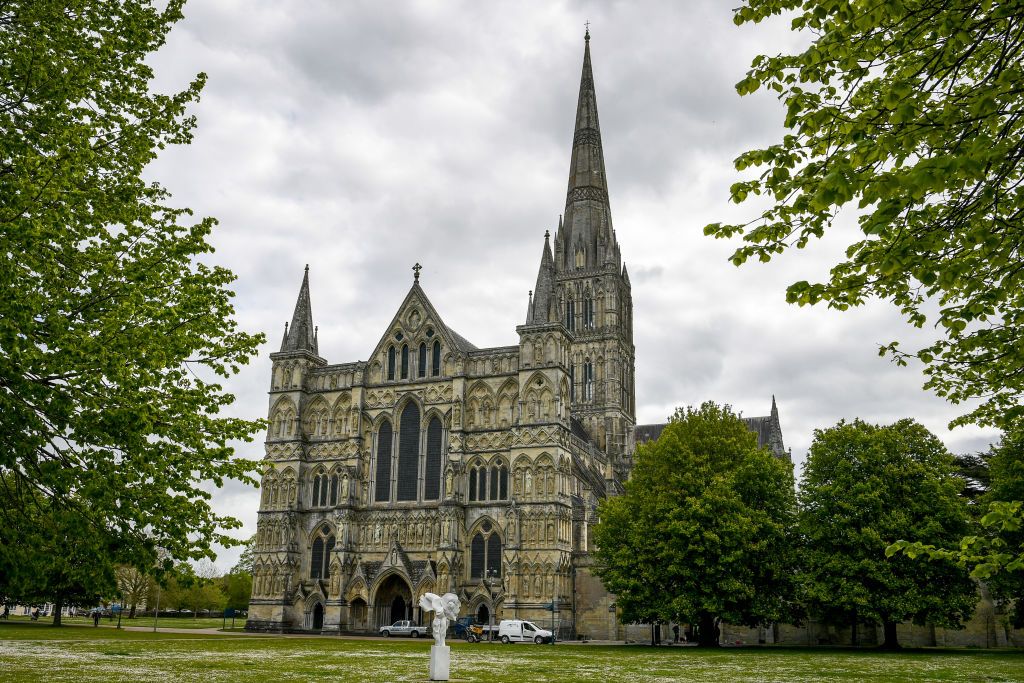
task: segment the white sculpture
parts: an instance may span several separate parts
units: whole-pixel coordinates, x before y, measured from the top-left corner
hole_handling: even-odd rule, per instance
[[[432,624],[433,635],[437,646],[444,646],[446,633],[450,621],[458,618],[461,605],[458,596],[452,593],[447,593],[443,596],[439,596],[433,593],[426,593],[419,599],[419,606],[425,611],[434,611],[434,618]]]
[[[457,620],[461,605],[458,596],[452,593],[447,593],[441,597],[431,593],[426,593],[419,599],[419,605],[423,611],[434,611],[432,626],[435,643],[431,648],[429,672],[431,681],[448,681],[450,665],[450,648],[445,645],[445,636],[450,620]]]

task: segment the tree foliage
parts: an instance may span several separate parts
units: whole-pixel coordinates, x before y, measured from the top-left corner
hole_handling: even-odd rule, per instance
[[[232,542],[221,532],[239,522],[214,513],[200,484],[233,478],[251,481],[252,463],[232,457],[231,439],[248,438],[261,424],[218,415],[233,399],[214,379],[235,373],[254,353],[263,336],[241,333],[232,319],[231,272],[206,264],[213,218],[193,219],[191,210],[173,206],[166,188],[143,179],[143,170],[166,145],[190,143],[195,122],[185,109],[198,99],[205,77],[202,73],[180,94],[151,93],[148,56],[162,46],[172,25],[181,18],[182,0],[168,0],[161,11],[149,0],[5,0],[0,3],[0,472],[8,484],[0,526],[18,527],[31,523],[33,494],[18,498],[24,490],[41,494],[52,510],[66,506],[98,532],[118,538],[124,561],[150,567],[158,545],[177,558],[209,554],[212,542]]]
[[[937,561],[951,561],[969,569],[973,577],[986,581],[991,595],[996,601],[1009,606],[1015,627],[1024,626],[1024,503],[1024,430],[1019,428],[1005,433],[999,443],[992,448],[985,458],[989,466],[989,488],[979,499],[978,506],[983,512],[971,533],[960,540],[958,544],[940,544],[903,538],[886,551],[891,555],[901,552],[912,558],[924,556]]]
[[[7,474],[0,479],[0,500],[6,508],[9,504],[5,492],[14,491],[18,501],[28,504],[20,513],[26,523],[14,526],[0,525],[0,597],[5,602],[28,604],[54,603],[54,625],[60,625],[62,608],[66,606],[89,607],[97,605],[103,597],[114,594],[116,584],[114,566],[119,550],[119,540],[105,530],[96,527],[78,511],[90,509],[89,501],[80,501],[75,505],[56,504]]]
[[[767,261],[791,247],[801,248],[825,234],[842,207],[856,207],[862,237],[848,246],[845,260],[834,266],[828,282],[796,282],[787,289],[787,300],[801,305],[822,302],[841,311],[875,297],[893,302],[914,327],[933,322],[938,332],[932,343],[915,351],[903,351],[895,341],[880,348],[901,363],[914,356],[924,364],[925,387],[955,403],[979,398],[979,405],[954,424],[1007,425],[1024,415],[1024,253],[1024,177],[1024,58],[1024,0],[904,0],[896,2],[851,2],[847,0],[747,0],[735,11],[736,24],[757,23],[779,13],[791,17],[792,29],[814,37],[801,53],[757,57],[737,89],[741,96],[762,89],[776,92],[786,107],[785,126],[789,131],[778,144],[744,153],[735,160],[736,170],[759,168],[759,176],[732,185],[731,198],[738,204],[757,194],[770,204],[756,219],[744,224],[706,226],[705,233],[723,238],[741,236],[747,242],[731,256],[737,266],[751,258]]]
[[[967,531],[968,515],[965,502],[959,495],[962,485],[954,473],[953,458],[935,436],[913,420],[903,420],[883,428],[858,421],[816,431],[804,470],[800,493],[800,531],[803,549],[801,586],[809,613],[829,623],[884,625],[886,646],[897,647],[895,624],[906,621],[956,627],[972,614],[977,598],[975,585],[955,562],[943,561],[924,566],[906,557],[887,555],[886,548],[900,538],[933,543],[947,543],[959,538]]]
[[[756,436],[727,408],[707,402],[697,409],[678,410],[657,441],[638,446],[634,468],[623,495],[601,501],[599,519],[593,533],[598,574],[610,592],[614,593],[624,621],[680,621],[698,624],[701,645],[715,645],[715,618],[751,626],[787,617],[792,587],[792,555],[788,533],[795,522],[795,500],[791,465],[757,446]]]

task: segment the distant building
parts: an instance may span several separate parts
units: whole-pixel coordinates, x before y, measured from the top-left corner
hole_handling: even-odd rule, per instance
[[[279,352],[272,354],[268,436],[255,550],[253,594],[246,628],[257,630],[369,631],[402,618],[427,624],[416,603],[423,592],[456,592],[477,620],[523,617],[548,624],[556,618],[564,633],[584,632],[594,638],[618,638],[613,599],[590,573],[589,531],[599,499],[620,493],[630,471],[635,441],[656,437],[663,425],[636,427],[632,298],[629,278],[612,223],[587,34],[565,209],[553,239],[545,235],[539,270],[516,345],[480,349],[448,327],[420,285],[417,265],[413,284],[366,361],[332,365],[320,356],[311,307],[308,267]],[[779,457],[786,457],[774,400],[770,416],[747,422]]]

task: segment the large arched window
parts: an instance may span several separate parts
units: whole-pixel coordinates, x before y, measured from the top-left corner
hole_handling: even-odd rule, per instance
[[[496,578],[501,576],[502,568],[502,542],[496,530],[489,521],[484,521],[477,533],[473,537],[470,548],[471,579]]]
[[[427,431],[426,460],[424,471],[424,500],[437,500],[440,496],[440,484],[442,461],[443,433],[441,421],[436,417],[430,420]]]
[[[570,331],[575,331],[575,302],[571,297],[566,301],[565,314],[565,326]]]
[[[420,427],[420,412],[417,403],[410,401],[402,411],[400,424],[396,499],[400,501],[413,501],[417,499]]]
[[[419,346],[418,355],[417,377],[421,378],[425,377],[427,372],[427,348],[425,343],[421,342]]]
[[[387,380],[395,380],[396,358],[396,351],[394,346],[389,346],[388,350],[387,365]]]
[[[401,379],[409,379],[409,352],[408,345],[403,344],[401,351]]]
[[[441,372],[441,346],[440,341],[435,341],[433,345],[432,360],[432,376],[440,376]]]
[[[376,470],[375,501],[385,501],[389,500],[391,474],[391,460],[393,431],[390,422],[384,421],[378,431],[376,462]]]
[[[587,330],[593,329],[595,325],[594,312],[594,301],[589,295],[584,299],[583,316],[583,327]]]
[[[317,535],[312,544],[310,563],[310,577],[316,579],[326,579],[330,578],[330,555],[335,546],[335,536],[330,532],[330,528],[325,525],[317,533]]]

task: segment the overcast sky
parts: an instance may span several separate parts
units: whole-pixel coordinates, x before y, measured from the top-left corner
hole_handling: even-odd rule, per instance
[[[785,21],[735,28],[728,2],[719,0],[603,2],[441,2],[193,0],[154,62],[157,91],[180,90],[200,70],[210,77],[195,113],[200,123],[192,145],[165,151],[149,173],[172,191],[175,203],[221,221],[212,238],[218,263],[236,272],[236,314],[244,329],[267,332],[268,343],[249,367],[227,384],[238,399],[232,414],[266,418],[270,360],[293,309],[304,264],[310,265],[311,296],[321,353],[331,364],[366,359],[412,283],[412,264],[423,264],[421,284],[447,324],[479,347],[514,344],[537,273],[545,229],[554,230],[564,202],[583,50],[584,22],[588,22],[613,221],[633,286],[638,423],[662,422],[677,407],[714,399],[750,416],[767,414],[773,393],[778,400],[784,437],[799,471],[815,430],[855,417],[881,423],[913,416],[939,435],[955,453],[981,450],[996,437],[993,431],[945,428],[960,410],[923,391],[919,368],[897,368],[877,355],[878,344],[929,338],[906,327],[891,306],[878,302],[851,313],[789,306],[783,298],[787,283],[824,277],[852,237],[849,216],[826,240],[772,262],[735,268],[727,260],[736,245],[702,236],[705,223],[750,218],[756,207],[730,205],[727,188],[738,179],[731,162],[741,151],[778,142],[783,134],[781,104],[764,94],[739,98],[734,89],[756,54],[784,52],[808,40],[789,32]],[[242,538],[255,532],[259,492],[235,483],[215,493],[215,508],[243,519]],[[263,457],[262,434],[239,453],[254,460]],[[217,562],[223,570],[233,565],[238,551],[228,551]]]

